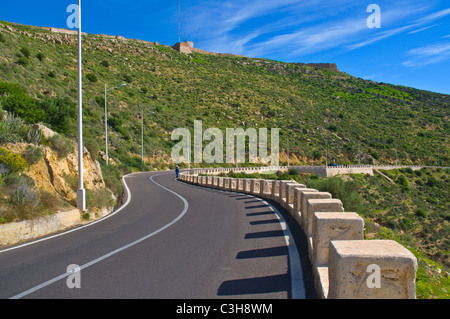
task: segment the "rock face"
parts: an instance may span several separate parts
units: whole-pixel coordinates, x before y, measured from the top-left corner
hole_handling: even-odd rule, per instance
[[[58,194],[73,205],[76,206],[76,191],[78,187],[78,154],[76,146],[65,158],[58,158],[57,154],[51,148],[41,146],[44,154],[42,158],[36,163],[29,167],[26,174],[34,180],[36,188],[52,194]],[[84,148],[83,160],[84,174],[84,188],[92,190],[100,190],[106,188],[102,175],[100,164],[97,161],[92,159],[90,154],[86,148]],[[21,143],[15,144],[7,144],[3,146],[10,151],[16,153],[22,153],[29,144]]]

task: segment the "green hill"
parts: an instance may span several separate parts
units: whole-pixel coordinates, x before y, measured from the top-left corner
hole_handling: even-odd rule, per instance
[[[448,165],[450,96],[360,79],[331,68],[316,68],[304,65],[241,57],[208,55],[196,53],[189,55],[182,54],[169,47],[142,41],[86,34],[83,39],[84,103],[85,144],[95,155],[104,150],[104,83],[110,88],[126,82],[128,86],[108,92],[111,157],[121,166],[142,168],[138,162],[128,160],[130,154],[140,155],[140,111],[144,108],[144,140],[148,166],[169,164],[160,154],[169,155],[174,142],[170,140],[170,133],[177,127],[193,128],[193,120],[203,119],[203,127],[235,128],[240,127],[277,127],[281,129],[281,149],[285,148],[288,137],[291,152],[302,163],[325,163],[325,142],[328,150],[328,158],[344,164],[358,163],[358,149],[363,163],[394,163],[397,157],[400,164],[436,165],[440,151],[440,165]],[[76,133],[76,115],[72,114],[76,108],[77,86],[77,40],[75,35],[54,33],[47,29],[13,24],[2,22],[0,26],[0,71],[2,81],[19,84],[28,98],[22,97],[20,102],[10,100],[3,91],[3,108],[20,116],[29,122],[41,121],[72,138]],[[55,109],[59,108],[66,116],[62,122]],[[152,156],[157,156],[158,160],[149,161]]]

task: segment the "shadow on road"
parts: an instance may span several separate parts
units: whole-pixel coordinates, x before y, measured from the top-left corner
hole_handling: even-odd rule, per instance
[[[284,274],[271,274],[269,273],[265,276],[224,281],[220,286],[218,290],[218,296],[226,296],[254,294],[263,294],[281,292],[287,291],[289,299],[291,296],[291,285],[290,270]],[[268,206],[264,204],[258,199],[252,199],[245,195],[235,194],[226,195],[240,201],[246,199],[245,203],[245,209],[252,211],[246,214],[249,219],[249,225],[258,227],[257,231],[247,233],[244,238],[251,240],[262,240],[280,237],[285,235],[275,214]],[[306,237],[302,230],[297,223],[288,212],[277,203],[269,200],[267,201],[282,214],[291,232],[298,250],[302,267],[303,278],[305,289],[305,294],[307,299],[316,299],[317,297],[314,286],[313,272],[309,258]],[[259,258],[269,258],[285,256],[289,259],[288,246],[282,245],[283,246],[268,247],[257,249],[242,251],[237,254],[236,259],[244,261]]]

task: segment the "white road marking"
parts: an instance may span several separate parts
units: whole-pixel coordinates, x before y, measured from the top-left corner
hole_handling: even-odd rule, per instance
[[[158,186],[177,196],[182,200],[184,204],[184,208],[180,215],[176,219],[155,231],[137,240],[119,248],[111,252],[80,266],[80,271],[89,267],[116,254],[121,252],[141,242],[161,232],[171,226],[177,222],[185,215],[188,210],[189,206],[187,200],[180,195],[173,191],[161,185],[152,179],[153,177],[168,174],[167,173],[163,174],[159,174],[151,176],[150,180]],[[56,282],[72,274],[66,272],[54,278],[32,288],[26,291],[16,295],[9,299],[18,299],[28,295],[32,293]],[[131,194],[129,192],[129,199],[131,198]]]
[[[62,236],[91,226],[103,221],[115,215],[121,211],[128,205],[131,200],[131,193],[125,181],[125,177],[136,173],[132,173],[127,175],[122,178],[125,188],[127,192],[127,201],[119,208],[115,211],[100,219],[85,225],[54,235],[37,240],[31,241],[27,243],[9,248],[0,251],[0,253],[2,253],[20,248],[38,243],[44,241]]]
[[[239,194],[245,196],[257,199],[270,208],[275,214],[280,221],[280,226],[283,231],[287,247],[288,247],[289,265],[291,281],[291,299],[306,299],[306,290],[304,284],[302,267],[300,257],[292,234],[284,218],[280,212],[273,206],[265,200],[256,196],[248,194],[242,193],[226,190],[221,190],[215,189],[219,192]],[[179,182],[192,186],[200,188],[204,188],[206,187],[191,184],[180,181]]]

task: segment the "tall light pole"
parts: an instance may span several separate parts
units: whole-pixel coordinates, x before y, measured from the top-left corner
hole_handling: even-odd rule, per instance
[[[289,166],[289,154],[290,156],[289,151],[289,137],[287,140],[287,166]]]
[[[106,164],[108,167],[109,163],[108,142],[108,127],[107,123],[108,119],[107,114],[107,92],[120,87],[125,86],[126,86],[126,83],[121,84],[120,86],[114,87],[108,90],[107,87],[106,82],[105,84],[105,136],[106,154]]]
[[[142,164],[144,161],[144,110],[142,107],[142,111],[141,115],[142,119],[141,126],[141,152]]]
[[[77,192],[77,208],[83,211],[87,210],[86,209],[86,199],[84,186],[83,171],[83,140],[82,117],[82,48],[81,25],[81,0],[79,0],[78,3],[78,168],[79,186]]]

